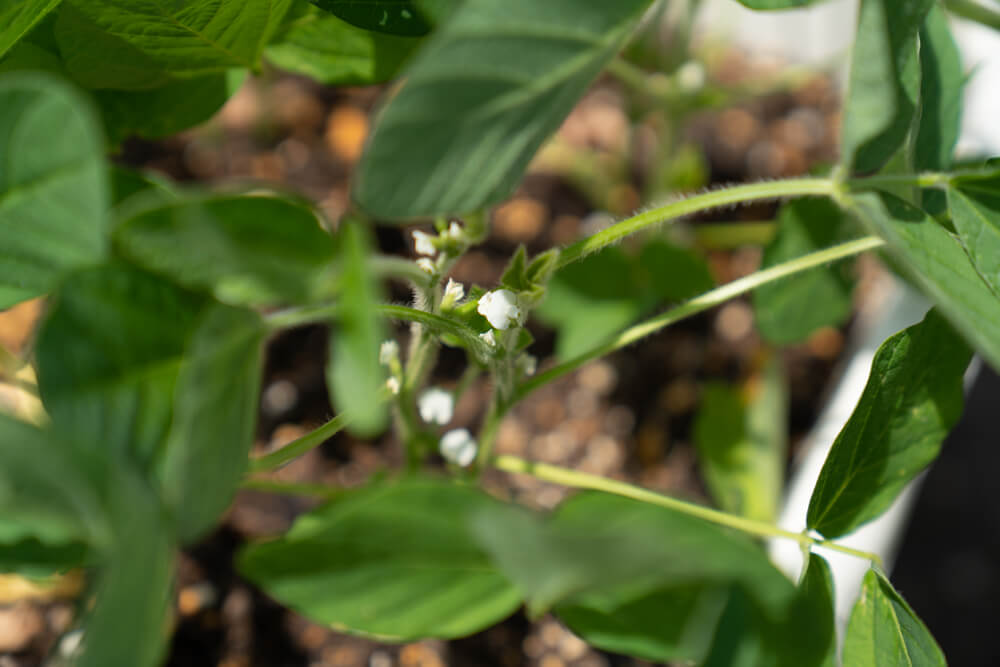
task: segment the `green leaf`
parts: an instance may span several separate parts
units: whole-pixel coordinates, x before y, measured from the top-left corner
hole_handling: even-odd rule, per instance
[[[994,368],[1000,368],[1000,301],[978,273],[961,244],[922,211],[887,193],[869,193],[850,197],[847,205],[871,228],[888,242],[890,253],[910,272],[912,280],[935,302],[940,310],[956,328]]]
[[[152,489],[129,470],[119,470],[113,479],[110,497],[110,514],[115,533],[115,546],[108,551],[106,560],[98,578],[95,602],[84,620],[84,636],[81,655],[73,664],[78,667],[107,667],[111,665],[128,665],[132,667],[156,667],[164,659],[173,591],[173,578],[175,554],[172,531],[163,514],[162,508]]]
[[[833,583],[829,567],[823,558],[811,553],[794,600],[785,618],[775,621],[762,617],[742,591],[733,590],[717,628],[710,654],[704,663],[705,667],[835,667],[836,637],[834,624]]]
[[[40,394],[57,432],[72,435],[80,445],[114,461],[130,460],[148,469],[161,447],[172,422],[176,380],[189,338],[204,300],[157,277],[125,265],[117,264],[79,271],[59,290],[39,331],[36,350]]]
[[[848,92],[842,125],[841,158],[850,170],[861,173],[876,171],[904,144],[911,127],[920,89],[920,62],[918,52],[918,32],[934,0],[862,0],[849,77]]]
[[[920,110],[914,158],[914,166],[918,171],[946,169],[951,165],[954,148],[959,136],[962,111],[962,101],[966,80],[960,53],[950,30],[946,12],[937,4],[933,4],[920,31],[920,59],[921,67]]]
[[[102,139],[88,104],[66,85],[52,78],[38,74],[11,74],[0,77],[0,160],[4,166],[0,171],[0,309],[50,291],[65,274],[77,268],[98,262],[105,256],[108,201],[108,191]]]
[[[49,547],[60,548],[80,542],[106,544],[109,537],[99,490],[101,482],[100,470],[90,458],[59,440],[50,432],[0,413],[0,516],[6,517],[0,525],[0,551],[7,557],[13,555],[11,549],[19,545],[24,549],[33,539]]]
[[[153,89],[138,91],[96,91],[94,95],[101,111],[109,142],[116,144],[133,135],[149,138],[166,137],[204,122],[216,113],[230,97],[230,88],[226,73],[220,73],[167,83]]]
[[[191,288],[210,290],[221,300],[233,303],[304,303],[331,294],[334,270],[335,246],[332,237],[320,228],[315,214],[306,207],[287,199],[257,196],[216,196],[167,203],[137,213],[117,226],[113,238],[120,252],[138,264]]]
[[[839,263],[833,266],[821,267],[797,274],[791,279],[763,286],[754,291],[752,298],[756,323],[763,338],[776,345],[785,345],[802,341],[818,328],[840,325],[851,313],[853,284],[847,263]],[[764,249],[761,268],[767,268],[831,246],[848,239],[845,216],[837,206],[827,199],[813,198],[798,200],[785,205],[779,214],[777,235]]]
[[[790,582],[769,563],[764,553],[748,539],[680,512],[608,494],[583,492],[562,504],[549,520],[517,508],[498,506],[484,509],[475,518],[474,533],[501,569],[517,584],[527,601],[529,612],[536,615],[557,604],[574,602],[578,596],[619,591],[653,591],[663,587],[704,583],[736,583],[745,588],[769,615],[782,616],[795,592]]]
[[[64,0],[57,17],[55,28],[59,49],[69,72],[86,87],[96,89],[142,90],[164,86],[177,77],[191,77],[223,72],[231,68],[256,69],[263,50],[280,26],[292,0],[198,0],[182,3],[171,0],[147,0],[124,3],[113,0]]]
[[[767,522],[775,521],[782,486],[786,455],[787,395],[779,362],[773,361],[742,392],[720,383],[706,386],[694,425],[694,439],[703,473],[713,496],[720,508],[728,512]]]
[[[343,221],[339,230],[340,256],[342,264],[341,297],[336,330],[331,333],[330,358],[326,373],[334,408],[348,416],[349,430],[363,436],[372,436],[382,431],[386,423],[386,409],[380,397],[384,386],[384,371],[378,360],[378,347],[385,338],[382,324],[377,313],[378,289],[367,264],[368,242],[366,229],[356,222]]]
[[[630,260],[620,248],[610,247],[559,269],[549,282],[545,298],[535,313],[541,321],[559,329],[555,352],[560,359],[572,358],[597,346],[636,320],[644,312],[645,301],[635,277]]]
[[[40,21],[59,4],[62,0],[7,0],[0,5],[0,59]]]
[[[955,179],[947,191],[947,202],[952,221],[976,270],[996,295],[1000,295],[1000,232],[1000,178],[996,175],[970,176]]]
[[[597,648],[657,662],[682,661],[700,663],[705,657],[727,599],[728,590],[717,586],[694,584],[651,591],[627,591],[587,594],[574,598],[572,603],[557,606],[556,613],[569,629]]]
[[[314,620],[347,631],[397,641],[428,637],[449,638],[465,636],[490,626],[511,614],[521,603],[516,590],[473,539],[468,527],[471,515],[499,503],[473,487],[429,479],[413,478],[364,488],[299,518],[283,538],[246,548],[238,559],[239,570],[274,598]]]
[[[462,214],[500,201],[512,192],[537,148],[559,125],[607,61],[616,53],[650,0],[550,0],[542,3],[535,0],[467,0],[421,51],[407,71],[405,84],[382,112],[358,169],[353,196],[368,213],[385,218]]]
[[[173,509],[179,537],[184,542],[193,540],[209,529],[229,504],[247,466],[247,459],[254,437],[262,372],[263,341],[266,330],[260,317],[255,312],[216,304],[210,308],[193,334],[177,383],[174,416],[164,456],[162,485],[164,499]]]
[[[715,287],[715,283],[708,266],[704,258],[688,249],[677,246],[657,238],[645,244],[639,254],[638,261],[643,274],[642,278],[648,285],[648,292],[667,302],[680,302],[703,293]]]
[[[421,40],[382,34],[357,28],[336,17],[312,8],[307,14],[293,23],[277,41],[268,46],[265,53],[268,60],[278,67],[291,72],[308,76],[326,85],[364,85],[386,81],[395,76],[403,64],[422,42]]]
[[[945,657],[928,630],[905,601],[893,588],[889,581],[875,570],[869,570],[864,579],[861,595],[852,612],[845,639],[843,653],[844,664],[859,667],[880,667],[884,665],[896,665],[910,667],[946,666]]]
[[[887,339],[876,353],[867,385],[851,417],[833,444],[822,469],[809,504],[807,524],[828,538],[835,538],[850,532],[884,512],[908,483],[937,457],[942,442],[961,414],[963,403],[962,377],[972,354],[937,311],[931,311],[923,321]]]
[[[452,13],[462,0],[310,0],[313,4],[353,25],[368,31],[407,36],[418,36],[426,34],[435,25]]]

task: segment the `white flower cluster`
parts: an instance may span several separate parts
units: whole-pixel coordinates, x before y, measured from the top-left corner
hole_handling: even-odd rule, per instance
[[[517,295],[508,289],[498,289],[483,295],[478,302],[477,311],[487,319],[493,328],[500,330],[506,330],[511,326],[520,326],[523,322],[524,313],[518,302]]]
[[[449,462],[464,467],[469,466],[475,459],[478,447],[476,441],[466,429],[457,429],[448,432],[440,440],[439,450],[442,456]]]
[[[432,387],[423,392],[417,402],[420,416],[426,423],[444,425],[452,420],[454,408],[454,396],[449,392],[436,387]]]

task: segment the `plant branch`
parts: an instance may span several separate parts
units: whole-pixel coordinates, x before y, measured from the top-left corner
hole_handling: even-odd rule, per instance
[[[485,344],[473,330],[451,319],[425,311],[405,306],[389,304],[382,304],[376,307],[380,314],[393,319],[418,323],[440,332],[451,334],[463,340],[478,357],[485,358],[489,353]],[[330,321],[335,318],[339,309],[337,304],[324,304],[283,310],[267,315],[265,319],[270,330],[278,330],[286,328]]]
[[[910,185],[923,188],[928,187],[940,187],[947,186],[951,179],[952,174],[937,172],[927,172],[918,174],[883,174],[862,178],[848,179],[847,184],[852,189],[867,189],[881,186]]]
[[[966,19],[974,21],[996,30],[1000,30],[1000,13],[997,12],[973,0],[945,0],[944,5],[947,10],[957,16]]]
[[[244,480],[240,485],[242,489],[270,493],[307,496],[332,499],[344,493],[343,489],[335,488],[320,484],[299,483],[257,478],[250,478]]]
[[[633,485],[599,476],[538,462],[534,462],[510,456],[499,456],[491,461],[493,467],[507,472],[531,475],[536,478],[570,487],[600,491],[630,498],[669,509],[713,523],[731,528],[760,537],[777,537],[793,540],[805,546],[820,546],[868,560],[882,567],[881,559],[877,554],[860,551],[828,541],[814,538],[804,533],[796,533],[765,522],[749,519],[664,495]]]
[[[349,421],[345,415],[339,415],[321,426],[273,452],[252,459],[249,467],[251,472],[258,472],[274,470],[281,467],[312,449],[320,445],[345,427]]]
[[[523,398],[532,391],[557,378],[578,368],[587,362],[629,345],[667,326],[721,304],[728,300],[764,285],[812,268],[855,255],[881,246],[885,243],[879,237],[870,236],[854,240],[796,258],[754,273],[726,284],[687,301],[659,315],[626,330],[608,342],[574,358],[540,373],[520,385],[515,392],[512,403]]]
[[[628,236],[653,226],[702,211],[755,200],[784,198],[793,196],[814,195],[834,196],[837,183],[828,178],[801,178],[740,185],[712,191],[675,201],[649,210],[616,223],[601,231],[569,246],[560,253],[558,266],[562,267],[592,253],[618,242]]]

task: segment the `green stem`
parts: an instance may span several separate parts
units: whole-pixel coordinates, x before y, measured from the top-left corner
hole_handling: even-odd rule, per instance
[[[424,288],[430,285],[431,277],[412,261],[402,257],[379,255],[369,258],[369,264],[373,272],[379,277],[404,279]]]
[[[515,392],[512,403],[523,398],[532,391],[555,379],[576,369],[589,361],[631,344],[667,326],[721,304],[728,300],[761,286],[800,272],[883,246],[884,241],[877,237],[870,236],[854,240],[805,255],[754,273],[721,286],[692,299],[644,322],[626,330],[605,344],[545,371],[522,383]]]
[[[945,0],[944,4],[946,9],[957,16],[977,22],[996,30],[1000,30],[1000,13],[990,9],[972,0]]]
[[[251,472],[258,472],[274,470],[301,456],[310,450],[320,445],[345,427],[348,421],[345,415],[338,415],[318,428],[306,434],[277,450],[268,454],[252,459],[249,467]]]
[[[869,560],[882,567],[881,558],[876,554],[857,550],[824,540],[816,539],[804,533],[795,533],[765,522],[750,519],[681,500],[650,491],[641,487],[610,479],[548,464],[530,461],[510,456],[499,456],[491,461],[493,467],[507,472],[525,474],[547,481],[570,487],[606,492],[663,507],[759,537],[778,537],[793,540],[803,545],[820,546]]]
[[[936,172],[927,172],[918,174],[884,174],[863,178],[849,179],[846,184],[852,189],[866,189],[884,186],[911,185],[922,188],[929,187],[940,187],[947,186],[951,179],[951,174]]]
[[[615,243],[630,235],[655,225],[702,211],[762,199],[777,199],[795,196],[812,195],[834,196],[836,189],[836,183],[830,178],[801,178],[733,186],[696,195],[654,208],[619,222],[589,237],[570,245],[561,252],[558,266],[562,267],[583,257]]]
[[[331,499],[343,494],[343,489],[333,488],[320,484],[298,483],[256,478],[244,479],[241,485],[241,489],[271,493],[317,497]]]
[[[479,358],[490,355],[486,345],[473,330],[451,319],[425,311],[409,307],[389,304],[381,304],[376,307],[380,314],[393,319],[420,323],[433,330],[454,335],[464,341]],[[274,331],[286,328],[330,321],[335,318],[339,309],[337,304],[324,304],[290,309],[276,312],[266,316],[266,321],[269,328]]]

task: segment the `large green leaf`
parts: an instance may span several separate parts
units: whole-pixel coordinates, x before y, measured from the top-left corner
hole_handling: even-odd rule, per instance
[[[108,195],[102,140],[88,104],[64,84],[41,74],[9,74],[0,77],[0,162],[4,165],[0,172],[0,309],[51,290],[64,274],[76,268],[100,261],[106,251]]]
[[[114,232],[115,244],[124,255],[139,264],[190,288],[211,290],[221,300],[234,303],[306,302],[331,293],[335,252],[333,238],[320,228],[315,214],[303,205],[277,197],[240,196],[217,196],[173,202],[139,211],[118,225]]]
[[[424,35],[453,12],[462,0],[309,0],[315,5],[349,23],[364,30],[395,35],[412,36]]]
[[[843,664],[853,667],[881,667],[885,665],[896,665],[902,667],[943,667],[946,663],[945,657],[926,627],[883,575],[874,570],[869,570],[864,579],[861,595],[851,615],[843,647]]]
[[[838,263],[832,266],[820,267],[797,274],[791,279],[762,286],[753,292],[753,304],[755,319],[761,335],[772,344],[783,345],[799,342],[821,327],[839,325],[850,315],[852,308],[851,296],[853,285],[849,272],[850,264]],[[765,248],[761,266],[766,268],[833,245],[847,238],[845,214],[828,199],[813,198],[798,200],[785,205],[779,214],[777,235]]]
[[[0,540],[5,557],[14,557],[13,548],[20,544],[23,549],[31,542],[48,547],[62,548],[82,542],[106,544],[109,536],[100,495],[101,478],[100,471],[90,459],[58,439],[50,432],[0,413],[0,516],[6,517],[0,527]]]
[[[1000,300],[978,273],[962,245],[924,212],[889,194],[883,193],[870,193],[851,197],[847,205],[889,244],[889,251],[908,272],[913,281],[935,302],[940,310],[958,330],[994,368],[1000,368]]]
[[[229,504],[246,468],[249,451],[253,443],[261,380],[264,327],[260,317],[252,311],[220,305],[209,308],[192,337],[177,383],[174,417],[167,442],[163,466],[163,493],[165,501],[172,506],[179,536],[182,541],[192,540],[209,528]]]
[[[911,128],[920,90],[920,61],[918,51],[918,32],[934,0],[862,0],[852,59],[841,134],[841,160],[853,171],[864,172],[877,171],[903,145]]]
[[[343,270],[340,284],[341,296],[337,317],[337,325],[331,336],[329,361],[327,365],[327,379],[334,407],[349,418],[349,429],[359,434],[371,436],[385,428],[387,414],[381,396],[384,385],[384,370],[378,359],[379,344],[384,340],[383,327],[377,313],[378,290],[368,266],[367,257],[368,250],[367,231],[358,222],[343,221],[339,233],[340,253]]]
[[[1000,299],[1000,175],[990,174],[981,176],[967,176],[954,179],[953,184],[947,191],[947,202],[952,221],[977,271]]]
[[[280,539],[249,547],[239,557],[239,570],[277,600],[316,621],[349,631],[397,641],[426,637],[450,638],[463,636],[493,625],[513,612],[521,602],[519,594],[468,532],[470,516],[499,503],[473,487],[429,479],[411,478],[403,481],[364,488],[299,518],[289,532]]]
[[[113,665],[136,667],[155,667],[163,661],[169,629],[168,620],[172,600],[175,551],[173,532],[152,489],[132,471],[120,468],[113,477],[109,497],[109,512],[116,539],[98,575],[94,603],[85,616],[82,655],[72,663],[78,667],[107,667]]]
[[[55,30],[60,52],[70,73],[85,86],[95,89],[143,90],[166,85],[175,77],[188,77],[222,72],[231,68],[256,68],[265,46],[275,34],[292,0],[196,0],[180,3],[175,0],[133,0],[124,3],[116,0],[64,0],[57,17]]]
[[[407,71],[406,83],[381,113],[358,171],[353,197],[365,210],[379,217],[394,218],[463,213],[500,201],[513,190],[538,147],[559,125],[607,61],[615,54],[650,0],[549,0],[541,3],[536,0],[467,0],[421,51]]]
[[[949,167],[960,130],[963,93],[966,81],[960,53],[949,28],[947,15],[941,6],[934,3],[920,31],[920,57],[921,69],[920,106],[914,160],[914,167],[918,170],[937,170]]]
[[[584,492],[563,503],[551,518],[539,517],[521,509],[502,506],[486,508],[476,517],[474,532],[502,570],[518,585],[527,601],[529,611],[536,615],[561,602],[571,603],[579,596],[625,590],[650,592],[668,586],[707,583],[735,583],[745,588],[770,616],[782,617],[795,591],[790,582],[768,562],[765,554],[749,540],[681,512],[607,494]]]
[[[39,332],[36,349],[40,394],[58,432],[72,435],[78,443],[116,461],[120,456],[147,467],[160,449],[172,422],[176,380],[187,344],[204,300],[158,277],[118,263],[76,272],[57,294]]]
[[[845,534],[884,512],[906,485],[937,457],[942,442],[960,415],[963,407],[963,375],[972,353],[937,312],[931,311],[923,321],[887,339],[876,354],[868,382],[854,412],[833,444],[816,484],[809,506],[807,525],[830,539]]]
[[[98,91],[94,92],[110,142],[115,145],[128,137],[134,135],[150,138],[166,137],[204,122],[217,112],[229,98],[232,89],[227,74],[220,73],[167,83],[154,89],[138,91]]]
[[[725,587],[693,584],[650,591],[616,591],[586,594],[574,598],[572,602],[557,606],[556,611],[561,620],[576,634],[598,648],[657,662],[666,662],[674,660],[700,663],[706,655],[716,627],[727,600],[728,592]]]
[[[701,468],[713,497],[723,510],[766,522],[773,522],[777,514],[786,459],[787,392],[780,364],[772,360],[757,377],[741,391],[722,384],[710,384],[705,389],[699,411],[694,424],[694,439],[698,452]]]
[[[63,0],[3,0],[0,4],[0,59],[23,37],[28,32]]]
[[[326,85],[361,85],[382,82],[395,76],[402,64],[423,41],[417,39],[388,35],[355,27],[336,17],[312,8],[308,13],[291,24],[286,32],[266,49],[266,57],[273,64],[283,69],[308,76]]]

